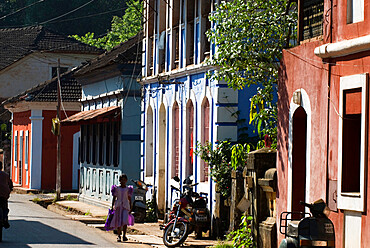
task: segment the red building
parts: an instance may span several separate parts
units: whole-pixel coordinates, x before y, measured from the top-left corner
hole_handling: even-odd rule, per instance
[[[298,45],[283,52],[279,82],[278,125],[278,151],[277,160],[278,180],[277,211],[278,215],[283,211],[300,211],[304,210],[299,204],[300,200],[311,202],[321,198],[325,200],[332,211],[330,218],[334,223],[336,235],[336,247],[370,247],[370,199],[368,195],[370,183],[369,168],[369,91],[368,86],[370,67],[370,0],[349,0],[345,1],[313,0],[306,1],[298,0],[299,17],[298,24]],[[279,234],[279,242],[283,237]]]
[[[28,189],[47,190],[55,190],[56,182],[57,137],[51,132],[52,128],[52,119],[56,117],[57,97],[57,79],[53,78],[52,80],[48,81],[7,100],[3,103],[6,108],[12,112],[12,151],[11,176],[13,183],[17,186]],[[62,154],[61,165],[61,186],[62,190],[67,190],[78,189],[78,154],[74,154],[73,146],[78,146],[78,139],[74,141],[74,134],[79,132],[79,127],[61,127],[61,150]],[[81,96],[81,86],[69,75],[72,73],[65,73],[61,78],[62,111],[61,118],[72,115],[80,111],[80,104],[78,101]]]

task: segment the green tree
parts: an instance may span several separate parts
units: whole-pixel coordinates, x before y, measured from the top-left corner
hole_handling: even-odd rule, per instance
[[[217,53],[207,62],[218,68],[210,76],[218,80],[223,80],[227,82],[229,86],[235,90],[244,88],[254,84],[260,85],[256,93],[251,99],[251,107],[249,123],[254,123],[261,138],[267,133],[272,139],[274,147],[276,144],[276,128],[277,110],[276,105],[273,100],[276,90],[278,74],[279,62],[282,53],[282,49],[288,47],[293,39],[292,35],[296,25],[296,4],[291,0],[231,0],[229,1],[222,1],[217,7],[216,11],[210,16],[210,20],[216,25],[207,32],[209,40],[216,45]]]
[[[72,37],[84,43],[108,50],[112,49],[115,46],[127,40],[131,37],[135,36],[140,30],[142,26],[142,3],[138,0],[132,0],[127,3],[127,8],[124,15],[121,17],[114,16],[112,22],[111,29],[105,36],[98,38],[94,38],[95,34],[90,32],[83,36],[73,35]]]

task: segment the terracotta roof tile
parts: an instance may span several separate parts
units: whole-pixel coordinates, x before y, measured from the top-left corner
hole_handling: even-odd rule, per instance
[[[87,45],[61,34],[56,33],[41,26],[33,26],[29,27],[23,28],[0,29],[0,71],[29,54],[36,51],[43,52],[56,52],[98,54],[102,53],[103,50]]]
[[[99,117],[103,117],[111,115],[116,115],[117,117],[120,113],[120,107],[118,106],[109,106],[111,107],[107,107],[93,110],[83,111],[77,113],[61,121],[63,125],[64,124],[71,124],[80,122],[85,121],[87,121],[95,119]]]

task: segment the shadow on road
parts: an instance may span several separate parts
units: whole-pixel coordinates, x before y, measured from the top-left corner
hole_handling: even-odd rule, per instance
[[[88,242],[70,234],[61,231],[37,221],[14,220],[10,220],[10,229],[3,230],[3,242],[0,243],[0,247],[17,247],[21,248],[25,247],[30,247],[29,245],[35,244],[39,244],[48,245],[46,244],[54,245],[58,244],[65,245],[92,245],[94,243]]]

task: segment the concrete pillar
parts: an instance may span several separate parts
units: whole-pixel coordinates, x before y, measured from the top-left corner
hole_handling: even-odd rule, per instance
[[[260,240],[261,242],[260,247],[263,248],[277,247],[276,212],[276,199],[277,177],[276,168],[272,168],[267,170],[265,174],[264,178],[258,179],[258,184],[262,189],[265,193],[267,201],[267,205],[265,206],[269,211],[269,215],[266,220],[262,221],[259,225]]]
[[[237,171],[233,170],[231,174],[232,182],[231,190],[232,190],[231,194],[230,215],[230,221],[229,232],[230,232],[239,228],[241,221],[241,217],[243,213],[241,211],[237,206],[242,199],[244,195],[244,186],[243,175],[242,171],[237,170]]]
[[[42,126],[44,117],[42,115],[42,110],[32,110],[30,119],[31,121],[31,132],[30,137],[31,141],[30,150],[30,178],[31,178],[30,183],[30,189],[41,189],[42,184],[41,183],[42,161]]]
[[[269,217],[270,217],[270,209],[267,207],[269,203],[266,194],[263,190],[258,184],[258,180],[264,178],[266,171],[272,168],[276,168],[276,150],[266,147],[253,152],[252,152],[247,155],[247,165],[244,170],[243,175],[248,183],[248,198],[252,203],[249,212],[253,218],[252,223],[252,232],[257,243],[257,247],[263,247],[262,245],[264,242],[261,235],[259,225]]]

